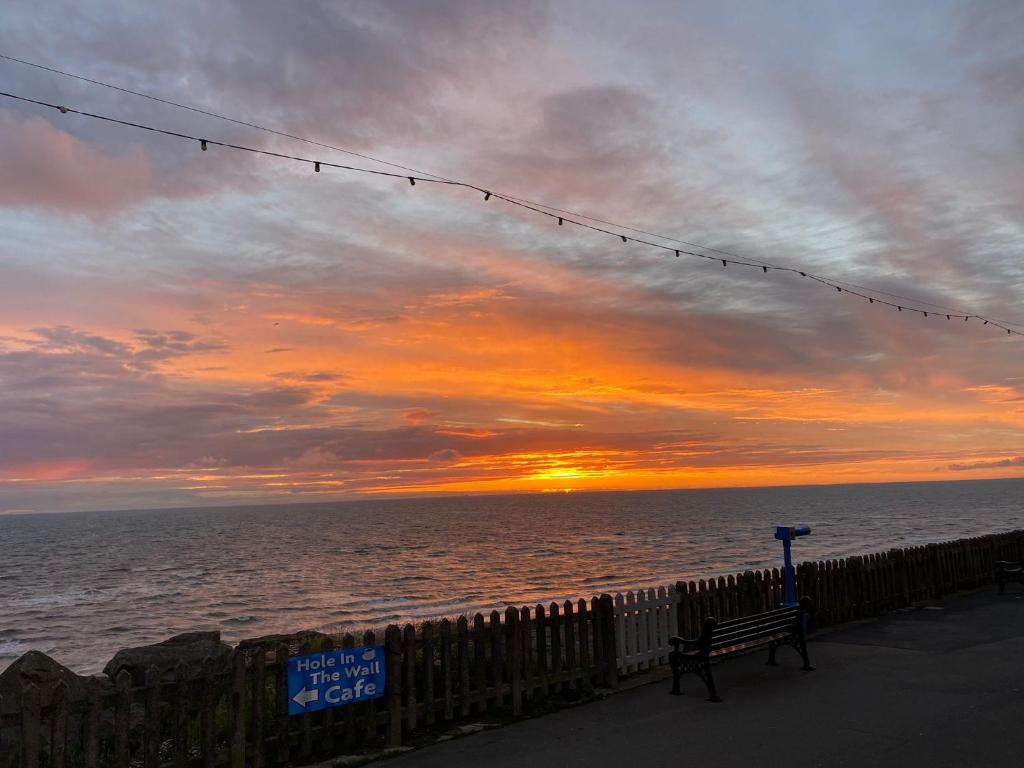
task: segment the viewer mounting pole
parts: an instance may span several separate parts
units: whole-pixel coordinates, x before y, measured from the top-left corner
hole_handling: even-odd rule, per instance
[[[791,543],[796,537],[808,535],[812,532],[809,526],[777,526],[774,538],[782,541],[784,550],[784,577],[785,597],[784,606],[794,606],[798,604],[795,593],[794,572],[791,553]]]

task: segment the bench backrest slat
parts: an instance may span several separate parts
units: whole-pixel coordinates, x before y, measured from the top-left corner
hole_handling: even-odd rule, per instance
[[[719,622],[717,626],[719,631],[729,631],[735,628],[740,628],[746,625],[761,623],[778,618],[787,618],[793,621],[799,612],[799,606],[787,606],[766,612],[741,618]]]
[[[788,612],[784,614],[765,614],[761,616],[742,623],[724,622],[716,625],[716,634],[721,634],[742,633],[763,626],[771,624],[782,624],[795,622],[799,614],[796,612]]]
[[[720,623],[713,617],[705,617],[699,637],[689,641],[679,636],[670,637],[669,642],[678,654],[681,645],[688,643],[695,645],[698,652],[705,655],[714,652],[717,656],[733,650],[741,650],[749,646],[768,643],[794,636],[802,637],[807,630],[806,619],[812,610],[812,603],[809,597],[803,597],[797,606],[784,606],[762,613],[724,621]]]
[[[785,622],[775,622],[757,627],[752,627],[748,630],[724,634],[719,634],[716,630],[712,635],[711,644],[715,646],[727,645],[731,643],[739,643],[744,642],[748,639],[771,634],[790,631],[794,627],[795,621],[789,621]]]
[[[719,641],[713,640],[710,646],[710,650],[720,650],[720,649],[746,645],[752,642],[759,642],[778,637],[784,637],[793,633],[793,628],[791,624],[783,627],[777,627],[757,633],[751,633],[738,637],[734,637]]]
[[[786,606],[768,612],[723,622],[714,627],[706,647],[711,651],[720,651],[731,648],[766,642],[777,637],[783,637],[797,631],[797,622],[801,613],[799,606]]]

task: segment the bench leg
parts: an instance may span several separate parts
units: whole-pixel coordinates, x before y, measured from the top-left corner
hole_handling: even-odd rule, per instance
[[[706,701],[718,703],[722,701],[717,692],[713,678],[711,666],[709,662],[705,661],[702,665],[701,670],[697,673],[705,683],[708,691],[708,697]]]
[[[675,695],[677,696],[682,695],[680,687],[680,679],[682,674],[680,670],[673,669],[672,673],[673,677],[672,687],[670,691],[670,695]]]
[[[802,640],[795,645],[796,650],[800,653],[803,661],[803,665],[802,669],[805,671],[814,671],[815,668],[810,663],[806,642]]]
[[[777,645],[771,642],[768,647],[769,651],[769,656],[768,660],[765,664],[772,666],[778,666],[776,659],[776,655]]]
[[[676,650],[669,653],[669,661],[672,671],[673,680],[672,687],[670,691],[670,695],[681,695],[680,682],[682,674],[682,659]]]

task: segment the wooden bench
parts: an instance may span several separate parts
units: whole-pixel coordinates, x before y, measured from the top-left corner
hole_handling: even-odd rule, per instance
[[[806,644],[807,629],[805,619],[811,613],[811,598],[804,596],[796,606],[786,606],[763,613],[718,623],[714,617],[705,618],[700,637],[690,640],[676,636],[668,639],[673,648],[669,655],[673,676],[672,695],[681,695],[680,679],[684,673],[692,672],[704,681],[708,692],[708,701],[720,702],[714,683],[711,666],[711,661],[766,645],[769,651],[768,664],[775,666],[776,650],[783,645],[790,645],[802,656],[804,671],[812,671]]]
[[[1013,581],[1024,584],[1024,561],[1005,561],[1001,560],[994,563],[994,576],[999,588],[999,594],[1004,594],[1005,587],[1006,583]]]

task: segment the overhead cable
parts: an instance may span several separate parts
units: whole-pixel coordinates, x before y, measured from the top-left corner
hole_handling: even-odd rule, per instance
[[[868,294],[886,294],[872,289],[828,278],[791,267],[738,256],[725,251],[706,249],[720,254],[716,256],[671,246],[586,223],[595,219],[566,212],[562,215],[546,210],[543,206],[468,183],[419,172],[398,173],[342,164],[212,139],[77,109],[63,105],[1,91],[0,96],[56,110],[62,114],[74,114],[96,120],[199,143],[203,151],[213,146],[307,164],[317,172],[323,167],[383,177],[407,180],[412,187],[418,182],[468,189],[483,195],[485,201],[495,198],[513,206],[524,209],[557,221],[559,225],[571,224],[577,227],[620,239],[623,244],[635,243],[678,256],[684,255],[711,261],[720,261],[723,267],[731,265],[758,269],[765,273],[772,271],[792,273],[869,302],[929,317],[963,320],[976,319],[1005,331],[1009,335],[1024,336],[1024,331],[1019,331],[1001,322],[965,311],[935,312],[934,305],[913,300],[897,303]],[[628,231],[639,232],[643,230],[622,227]],[[648,232],[649,236],[672,240]],[[923,309],[924,304],[933,309]]]

